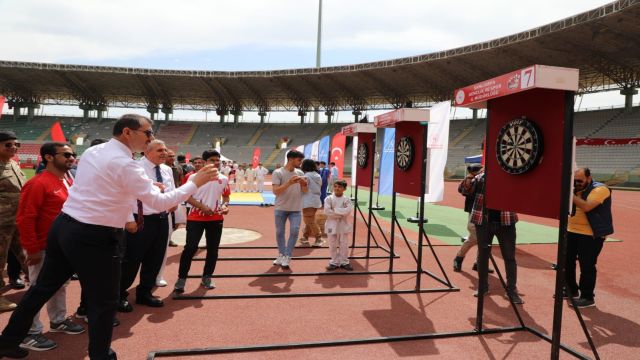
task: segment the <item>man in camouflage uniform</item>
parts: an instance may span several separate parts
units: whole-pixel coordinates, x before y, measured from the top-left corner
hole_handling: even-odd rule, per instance
[[[23,184],[27,181],[26,177],[16,162],[10,158],[15,156],[20,145],[16,140],[16,135],[11,131],[0,130],[0,272],[0,283],[4,286],[4,269],[6,264],[9,251],[13,252],[24,267],[24,256],[20,245],[19,238],[16,226],[16,216],[20,194]],[[14,310],[16,305],[8,300],[4,297],[0,295],[0,311]]]

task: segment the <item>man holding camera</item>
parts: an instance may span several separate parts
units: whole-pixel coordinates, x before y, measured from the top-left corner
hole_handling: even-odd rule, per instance
[[[464,195],[464,185],[466,181],[474,180],[472,179],[483,171],[483,167],[481,164],[473,163],[467,166],[467,170],[468,174],[464,180],[459,184],[458,191],[461,195],[462,193],[465,198],[464,212],[470,213],[469,214],[467,226],[468,233],[469,231],[468,237],[464,238],[464,241],[455,258],[453,264],[453,270],[460,273],[463,260],[469,250],[478,243],[475,226],[471,221],[471,213],[473,205],[474,197],[470,195]],[[473,265],[472,270],[477,271],[477,260]],[[488,272],[493,274],[493,270],[489,268]]]
[[[611,192],[607,185],[592,180],[590,168],[581,168],[575,171],[574,180],[573,210],[568,222],[567,245],[566,281],[570,296],[577,296],[579,291],[579,296],[575,302],[576,306],[581,308],[595,306],[594,293],[597,272],[596,268],[597,260],[607,236],[613,233],[613,225],[611,209]],[[576,281],[576,257],[580,265],[580,275],[579,286]]]

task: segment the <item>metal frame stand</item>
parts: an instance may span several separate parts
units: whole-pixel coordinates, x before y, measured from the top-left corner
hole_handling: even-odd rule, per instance
[[[460,290],[451,284],[422,226],[419,230],[419,238],[418,255],[415,254],[395,215],[396,210],[395,205],[396,193],[393,194],[392,223],[390,241],[386,236],[376,216],[373,212],[373,194],[374,172],[372,171],[370,181],[370,186],[368,210],[368,219],[364,214],[357,201],[358,197],[358,185],[355,185],[353,229],[352,248],[356,248],[355,243],[357,216],[360,215],[367,228],[367,243],[365,247],[367,251],[366,256],[353,256],[349,259],[389,259],[390,265],[387,271],[322,272],[299,273],[289,272],[280,272],[245,274],[214,274],[213,278],[279,277],[337,276],[379,275],[416,274],[416,284],[413,290],[378,290],[334,292],[282,293],[254,294],[200,295],[182,295],[174,294],[173,299],[181,300],[270,298],[305,297],[374,295],[420,293],[448,292]],[[398,226],[409,249],[416,263],[416,270],[393,270],[393,260],[400,257],[394,252],[394,241],[395,227],[394,223]],[[444,275],[444,280],[422,268],[422,250],[424,237],[431,248],[437,263]],[[421,288],[421,274],[427,275],[445,286],[444,288]],[[218,261],[239,261],[272,260],[272,257],[239,257],[235,258],[219,258]],[[388,249],[380,245],[372,232],[372,220],[375,221],[378,230],[389,247]],[[423,171],[421,182],[421,191],[424,197],[425,184],[426,152],[422,160]],[[370,256],[370,248],[378,248],[389,254],[385,256]],[[329,259],[329,257],[294,257],[293,260],[318,260]],[[422,203],[421,218],[424,219],[424,203]],[[188,275],[188,278],[199,278],[199,275]],[[205,261],[202,257],[192,259],[198,261]],[[372,246],[371,241],[372,239],[376,246]],[[424,140],[426,145],[426,129]],[[376,136],[373,140],[375,146]],[[421,224],[427,221],[423,220]]]

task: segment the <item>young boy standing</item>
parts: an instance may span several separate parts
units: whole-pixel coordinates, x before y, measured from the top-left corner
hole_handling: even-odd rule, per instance
[[[338,268],[342,268],[349,271],[353,270],[348,258],[348,243],[352,229],[352,225],[349,221],[353,207],[351,199],[343,195],[347,187],[346,181],[342,180],[336,180],[333,186],[333,194],[326,197],[324,203],[324,212],[327,217],[325,225],[325,232],[327,233],[331,260],[330,258],[329,264],[326,268],[329,272]]]

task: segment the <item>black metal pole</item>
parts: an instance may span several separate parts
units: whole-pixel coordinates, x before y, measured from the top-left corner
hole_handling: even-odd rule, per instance
[[[373,161],[374,156],[370,156],[371,161],[369,165],[371,167],[370,186],[369,191],[368,212],[367,229],[368,231],[367,236],[367,240],[366,257],[368,257],[370,253],[371,239],[372,232],[371,231],[371,227],[373,200],[373,195],[375,171],[375,161]],[[372,145],[370,151],[375,155],[376,137],[375,135],[372,140]]]
[[[391,218],[390,241],[389,264],[389,272],[393,272],[394,261],[395,245],[395,233],[396,211],[396,198],[397,194],[394,190],[392,194],[391,214]]]
[[[421,146],[422,150],[420,191],[419,206],[419,219],[418,226],[419,224],[418,241],[417,266],[416,283],[416,291],[421,288],[422,261],[423,249],[423,239],[425,235],[424,228],[425,219],[424,215],[425,209],[425,201],[424,201],[426,185],[427,152],[428,130],[428,126],[426,125],[422,125],[423,129],[423,137]]]
[[[564,131],[563,144],[563,158],[561,184],[561,198],[559,218],[557,261],[558,268],[556,274],[554,309],[552,337],[551,359],[555,360],[559,359],[561,335],[563,303],[562,290],[565,280],[567,233],[567,225],[569,213],[569,201],[571,192],[572,184],[570,184],[572,167],[573,122],[573,105],[574,93],[567,91],[565,97]]]
[[[355,246],[357,217],[357,213],[358,213],[357,209],[359,208],[358,201],[358,186],[359,185],[355,184],[354,203],[353,225],[352,242],[351,247]]]

